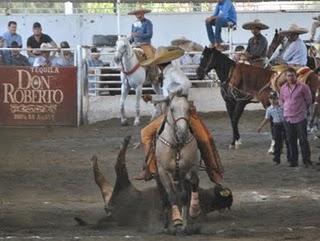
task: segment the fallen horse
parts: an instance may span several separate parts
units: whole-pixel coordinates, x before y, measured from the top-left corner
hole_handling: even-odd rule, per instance
[[[95,155],[91,159],[95,181],[101,192],[105,206],[105,210],[107,215],[103,222],[114,222],[118,225],[122,225],[137,226],[149,224],[160,224],[162,218],[162,210],[161,199],[157,187],[152,187],[141,190],[137,189],[130,181],[126,166],[126,151],[131,137],[127,136],[123,140],[116,164],[115,163],[116,181],[114,187],[111,186],[109,182],[100,171],[98,164],[98,159]],[[230,209],[233,201],[232,191],[219,185],[208,189],[199,188],[199,198],[202,215],[219,210]],[[86,222],[79,218],[75,218],[79,225],[86,225]]]

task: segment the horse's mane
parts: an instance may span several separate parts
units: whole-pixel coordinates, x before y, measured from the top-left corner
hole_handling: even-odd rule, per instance
[[[230,71],[232,67],[236,65],[236,62],[231,59],[224,54],[214,48],[211,50],[213,55],[215,55],[214,58],[216,59],[214,67],[219,78],[221,82],[228,82]]]

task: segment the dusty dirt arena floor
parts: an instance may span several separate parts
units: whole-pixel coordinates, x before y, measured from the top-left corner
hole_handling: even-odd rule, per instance
[[[111,181],[115,179],[113,167],[119,148],[119,144],[124,136],[130,134],[133,138],[127,154],[127,160],[130,177],[137,174],[140,170],[143,154],[142,150],[134,150],[131,144],[138,141],[140,128],[128,127],[121,127],[116,119],[78,128],[68,127],[24,128],[0,128],[0,240],[113,240],[157,240],[161,241],[178,240],[303,240],[320,240],[320,165],[307,169],[302,166],[297,168],[289,168],[284,157],[280,166],[274,166],[267,152],[269,141],[268,127],[263,134],[256,133],[256,129],[263,117],[263,111],[246,111],[241,120],[240,127],[243,143],[240,150],[229,150],[228,145],[231,138],[231,130],[226,113],[211,113],[203,116],[205,122],[213,133],[225,167],[225,185],[233,191],[234,201],[231,211],[210,213],[202,222],[200,234],[184,237],[177,237],[159,233],[147,219],[146,224],[140,227],[130,227],[113,225],[100,227],[95,226],[81,227],[76,224],[74,217],[81,217],[93,224],[105,216],[102,199],[94,180],[89,160],[94,153],[99,157],[101,169]],[[311,135],[312,161],[317,161],[319,153],[320,140],[314,140]],[[205,173],[201,172],[201,186],[206,187],[211,185]],[[133,181],[134,185],[140,188],[155,184]],[[147,119],[143,118],[143,124],[147,123]]]

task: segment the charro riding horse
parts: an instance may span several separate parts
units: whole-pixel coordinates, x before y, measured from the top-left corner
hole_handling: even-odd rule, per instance
[[[268,49],[267,53],[267,57],[270,59],[275,52],[276,51],[283,51],[283,50],[285,43],[285,35],[278,33],[282,30],[280,29],[276,29],[275,32],[275,34]],[[320,59],[317,55],[317,50],[314,46],[310,45],[306,45],[308,50],[307,62],[307,66],[311,69],[317,72],[319,71],[320,65]],[[281,45],[282,45],[282,47],[278,47]]]
[[[187,98],[177,93],[169,98],[169,106],[163,130],[159,134],[156,143],[156,154],[158,175],[157,182],[162,199],[166,219],[164,225],[166,229],[170,223],[168,215],[171,212],[171,222],[177,231],[185,231],[188,225],[188,218],[189,216],[194,218],[198,216],[200,212],[198,193],[199,179],[197,171],[198,169],[198,161],[200,157],[200,153],[198,149],[197,142],[190,130],[189,109],[189,104]]]
[[[237,64],[219,51],[213,48],[206,48],[203,51],[199,68],[197,70],[197,74],[200,79],[203,79],[206,74],[212,69],[214,68],[221,82],[221,92],[222,96],[225,101],[228,113],[231,120],[233,131],[233,139],[231,143],[231,147],[238,147],[240,136],[238,128],[238,123],[244,109],[247,104],[253,101],[261,102],[265,108],[269,105],[268,95],[272,89],[271,79],[276,73],[276,72],[254,66],[243,64]],[[318,75],[312,71],[308,75],[306,82],[309,86],[314,100],[316,95],[319,90],[320,86]]]
[[[147,75],[147,71],[144,67],[140,66],[140,62],[132,47],[130,45],[128,38],[124,37],[120,37],[116,44],[116,49],[114,57],[115,62],[120,65],[121,69],[121,88],[120,109],[121,125],[127,125],[127,119],[124,106],[126,99],[129,93],[130,89],[134,89],[136,94],[136,114],[134,122],[135,126],[139,125],[140,121],[140,102],[142,94],[142,87],[146,80],[150,82],[155,90],[156,94],[160,94],[160,84],[157,76],[152,77]],[[149,76],[150,80],[147,80]]]

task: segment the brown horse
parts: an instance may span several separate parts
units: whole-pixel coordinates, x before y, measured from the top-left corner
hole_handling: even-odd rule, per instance
[[[306,45],[307,49],[308,49],[307,64],[308,67],[316,72],[319,72],[320,70],[320,58],[319,58],[316,56],[317,52],[316,48],[314,46],[310,45]],[[284,43],[285,37],[285,35],[278,33],[282,30],[280,29],[276,29],[275,32],[275,34],[269,46],[267,53],[267,57],[270,59],[273,54],[279,46],[280,44]]]
[[[233,130],[233,139],[230,146],[237,148],[237,142],[239,142],[240,136],[238,128],[238,123],[241,116],[246,105],[251,102],[261,102],[265,109],[269,104],[268,96],[271,90],[270,78],[276,73],[273,71],[254,66],[242,64],[237,64],[219,51],[214,48],[208,48],[206,47],[202,53],[200,65],[197,70],[197,74],[200,79],[203,79],[206,74],[212,69],[215,70],[221,82],[221,93],[226,105],[227,110],[230,118]],[[318,75],[313,72],[309,74],[306,82],[309,86],[311,90],[313,99],[315,99],[316,94],[320,88],[320,83]]]

